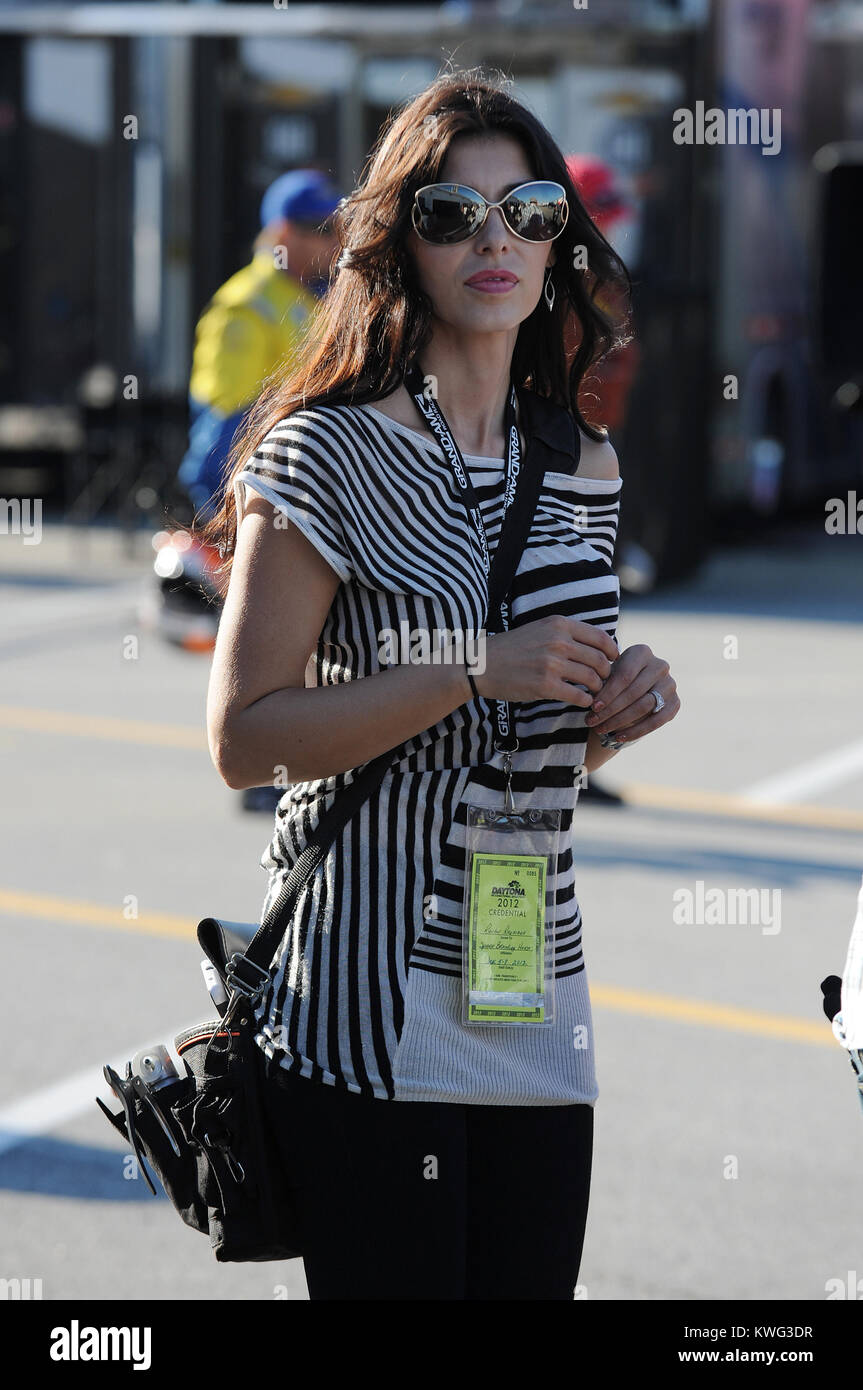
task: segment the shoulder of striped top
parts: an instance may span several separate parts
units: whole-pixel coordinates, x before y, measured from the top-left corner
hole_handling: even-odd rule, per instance
[[[350,410],[361,410],[384,427],[431,451],[436,451],[439,447],[435,439],[397,421],[382,412],[372,403],[362,403],[356,406],[344,407]],[[620,486],[621,480],[620,474],[614,479],[599,478],[588,474],[556,472],[547,469],[549,476],[565,478],[579,485],[585,485],[588,491],[611,491]],[[502,465],[503,459],[467,454],[466,459]]]
[[[321,404],[298,408],[274,423],[267,432],[265,439],[275,437],[295,427],[333,429],[338,427],[340,422],[339,417],[348,407],[330,404]]]
[[[622,477],[619,473],[614,479],[609,479],[588,475],[564,473],[559,473],[548,471],[546,477],[564,480],[568,483],[584,487],[587,491],[602,494],[610,494],[619,490],[622,483]]]

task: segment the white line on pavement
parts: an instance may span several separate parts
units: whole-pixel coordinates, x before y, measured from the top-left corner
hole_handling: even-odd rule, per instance
[[[740,795],[747,800],[762,803],[778,803],[795,802],[850,780],[863,772],[863,739],[818,757],[778,775],[761,780],[743,791]]]
[[[155,1031],[147,1043],[137,1043],[127,1050],[85,1068],[61,1081],[49,1085],[0,1109],[0,1156],[34,1136],[52,1132],[91,1108],[94,1115],[99,1113],[94,1101],[97,1094],[115,1112],[122,1108],[101,1073],[105,1060],[122,1076],[127,1062],[144,1047],[152,1045]],[[173,1044],[174,1037],[201,1019],[164,1031],[161,1035],[176,1064],[177,1059]]]

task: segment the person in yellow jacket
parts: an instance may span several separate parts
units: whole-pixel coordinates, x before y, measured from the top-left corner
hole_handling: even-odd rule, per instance
[[[261,227],[251,263],[236,273],[212,296],[197,325],[189,392],[190,423],[189,446],[178,471],[178,480],[203,519],[210,517],[218,504],[225,462],[236,430],[273,369],[295,350],[319,296],[326,290],[329,263],[338,244],[330,222],[341,196],[324,173],[304,168],[280,176],[267,190],[261,203]]]

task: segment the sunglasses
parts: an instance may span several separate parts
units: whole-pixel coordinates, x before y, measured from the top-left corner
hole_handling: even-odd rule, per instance
[[[567,222],[569,210],[565,189],[558,182],[537,180],[517,186],[498,202],[491,202],[474,189],[464,185],[439,183],[424,186],[416,192],[411,212],[414,229],[423,240],[435,245],[449,245],[467,240],[478,232],[485,222],[490,208],[499,208],[509,230],[520,239],[530,242],[548,242],[559,236]]]

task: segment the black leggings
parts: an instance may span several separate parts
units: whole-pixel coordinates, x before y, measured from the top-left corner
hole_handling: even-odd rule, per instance
[[[311,1299],[513,1299],[573,1300],[580,1262],[588,1207],[593,1141],[593,1108],[586,1104],[555,1106],[496,1106],[440,1102],[397,1102],[365,1097],[291,1074],[267,1061],[266,1104],[289,1186],[295,1191],[306,1278]]]

